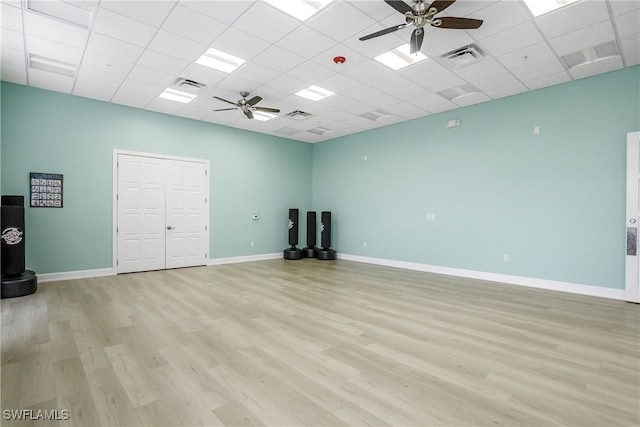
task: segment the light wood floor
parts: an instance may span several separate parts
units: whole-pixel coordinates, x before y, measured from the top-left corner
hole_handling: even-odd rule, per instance
[[[640,306],[630,303],[422,273],[344,261],[270,261],[154,272],[41,284],[36,295],[2,301],[2,410],[19,409],[70,411],[68,421],[2,421],[3,425],[153,426],[168,425],[257,425],[298,426],[417,425],[636,426],[640,425],[639,344]]]

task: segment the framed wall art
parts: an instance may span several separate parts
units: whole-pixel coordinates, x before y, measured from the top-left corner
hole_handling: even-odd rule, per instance
[[[63,174],[41,173],[30,172],[30,207],[63,208]]]

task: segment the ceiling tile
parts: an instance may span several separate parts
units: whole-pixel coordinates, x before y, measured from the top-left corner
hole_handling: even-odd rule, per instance
[[[450,70],[441,65],[434,59],[428,59],[399,70],[399,74],[415,82],[421,82],[426,79],[445,74],[450,73]]]
[[[493,59],[487,59],[485,60],[454,71],[457,75],[470,82],[487,77],[492,75],[504,73],[506,70],[500,63]]]
[[[624,37],[633,34],[637,33],[640,29],[640,8],[635,10],[627,13],[616,17],[615,20],[616,27],[619,37]]]
[[[267,83],[280,75],[280,73],[270,69],[258,64],[252,63],[247,63],[242,66],[237,70],[234,73],[235,76],[257,83],[262,84],[267,84]]]
[[[139,59],[143,51],[143,49],[137,46],[112,38],[100,34],[92,33],[89,40],[86,51],[96,53],[114,58],[118,58],[124,61],[132,63]]]
[[[542,42],[535,45],[525,47],[521,49],[502,56],[499,56],[498,59],[504,66],[510,69],[523,67],[534,63],[557,58],[553,51],[546,42]]]
[[[182,37],[160,29],[149,45],[149,49],[190,62],[194,61],[202,55],[206,49],[206,45]]]
[[[144,108],[151,100],[159,95],[164,88],[146,83],[130,79],[126,79],[123,83],[112,99],[113,102],[138,108]]]
[[[29,85],[49,90],[66,93],[71,93],[74,82],[74,78],[35,69],[29,67],[28,72]]]
[[[213,44],[211,47],[235,56],[247,61],[251,60],[269,47],[269,43],[230,26]]]
[[[614,16],[622,15],[632,11],[640,9],[640,2],[633,0],[611,0],[609,3],[613,12]]]
[[[427,96],[432,94],[432,92],[420,85],[414,83],[410,83],[409,85],[402,87],[397,88],[393,90],[392,94],[398,98],[403,100],[407,100],[414,99]]]
[[[158,29],[149,25],[110,11],[104,8],[100,8],[92,28],[94,32],[105,35],[143,47],[147,46],[150,41]]]
[[[333,46],[335,41],[313,29],[306,26],[307,25],[302,25],[278,42],[278,46],[304,57],[310,59]]]
[[[528,82],[547,75],[554,75],[562,73],[566,73],[564,68],[560,61],[554,58],[548,60],[542,61],[527,65],[523,67],[511,69],[512,73],[518,78],[526,84]]]
[[[371,18],[376,21],[383,20],[393,15],[395,15],[398,13],[394,9],[387,4],[381,1],[357,1],[353,3],[353,6],[357,8]]]
[[[147,68],[143,66],[138,65],[133,67],[127,77],[131,79],[140,81],[160,86],[169,86],[175,79],[174,75],[153,69]]]
[[[0,76],[3,81],[24,85],[27,85],[27,76],[26,71],[24,65],[16,65],[12,63],[6,64],[8,65],[3,65],[0,71]]]
[[[180,59],[147,49],[144,52],[138,61],[138,65],[157,70],[162,71],[176,75],[180,74],[180,72],[186,68],[189,63]]]
[[[175,5],[175,2],[163,0],[156,1],[150,0],[128,0],[124,1],[103,1],[100,3],[101,7],[117,13],[156,27],[160,26]]]
[[[543,39],[538,31],[530,21],[511,28],[502,32],[488,37],[481,40],[482,46],[494,56],[498,56],[515,51],[518,51],[525,47],[542,42]]]
[[[208,86],[215,86],[219,82],[228,77],[229,74],[200,65],[200,64],[195,63],[190,65],[185,69],[180,72],[179,76],[185,78],[198,82],[206,84]]]
[[[303,80],[284,74],[270,81],[267,86],[276,89],[292,94],[297,92],[309,86],[309,83]]]
[[[178,4],[173,10],[162,26],[162,29],[172,33],[209,46],[218,36],[224,32],[227,26],[221,22],[201,14]]]
[[[254,62],[276,71],[285,72],[306,61],[306,58],[295,54],[276,45],[273,45],[252,60]]]
[[[174,114],[185,106],[185,104],[179,102],[157,97],[149,102],[145,107],[146,110],[149,110],[167,114]]]
[[[371,81],[394,72],[394,71],[375,60],[366,60],[342,72],[345,75],[364,83]]]
[[[18,7],[14,7],[9,4],[2,2],[0,5],[0,25],[5,28],[17,31],[23,31],[22,20],[22,10]]]
[[[509,72],[504,72],[492,75],[490,75],[473,81],[474,86],[484,93],[493,98],[497,98],[526,91],[527,89],[520,81]]]
[[[606,20],[609,15],[605,2],[597,1],[579,1],[538,17],[535,21],[542,32],[547,38],[554,38],[597,23]]]
[[[635,53],[640,51],[640,33],[637,33],[621,38],[620,42],[620,46],[624,54],[628,54]]]
[[[80,72],[74,86],[72,93],[75,95],[109,102],[116,92],[125,78],[107,73],[83,68]]]
[[[97,71],[114,74],[124,77],[130,72],[136,62],[127,60],[122,58],[118,58],[87,51],[83,57],[82,64],[82,69],[86,68]]]
[[[373,25],[376,21],[371,18],[358,9],[346,2],[334,2],[329,6],[322,10],[306,22],[308,26],[335,40],[340,42],[353,36],[363,30]]]
[[[368,58],[343,44],[336,44],[313,58],[315,62],[331,69],[336,72],[343,72],[343,71],[361,63],[367,60]],[[342,64],[334,62],[334,58],[339,56],[345,57],[346,61]]]
[[[486,94],[482,93],[476,93],[474,94],[454,99],[452,102],[459,106],[468,106],[492,100]]]
[[[469,34],[477,40],[485,38],[526,22],[530,19],[528,13],[522,3],[518,1],[497,1],[488,6],[474,12],[469,17],[476,19],[482,19],[484,22],[480,28],[473,30],[469,30]]]
[[[0,33],[0,42],[3,49],[7,48],[11,49],[24,50],[24,39],[22,33],[18,31],[14,31],[3,27]],[[0,50],[0,54],[2,54],[2,50]]]
[[[585,48],[599,45],[614,40],[615,36],[610,21],[603,21],[598,23],[549,40],[551,46],[557,54],[561,56],[581,50]]]
[[[437,92],[446,89],[459,86],[466,83],[466,81],[462,79],[454,73],[450,73],[431,78],[424,79],[420,84],[424,87],[428,89],[433,92]]]
[[[83,54],[82,50],[64,45],[40,38],[26,35],[26,46],[28,54],[33,54],[76,65],[79,64]]]
[[[233,26],[258,38],[274,43],[292,31],[300,25],[300,21],[281,11],[267,4],[261,2],[257,2],[239,18],[233,24]]]
[[[81,49],[85,47],[89,32],[88,30],[56,20],[48,18],[32,12],[24,12],[25,32],[30,35],[47,39],[54,42]]]
[[[534,90],[555,85],[571,81],[571,77],[564,71],[559,73],[543,75],[523,82],[530,90]]]
[[[394,93],[397,89],[405,87],[412,84],[412,81],[405,77],[399,73],[390,73],[392,74],[387,74],[372,81],[369,84],[380,89],[381,90],[388,93]]]
[[[313,84],[315,84],[320,81],[326,79],[335,74],[335,72],[330,69],[312,61],[307,61],[302,64],[288,71],[286,74]]]
[[[253,92],[259,89],[261,85],[258,83],[252,82],[248,80],[240,78],[234,75],[228,75],[225,79],[221,80],[216,86],[216,87],[232,92],[240,93],[242,91]]]
[[[219,21],[229,24],[231,24],[237,20],[254,2],[250,1],[228,0],[226,1],[220,0],[211,1],[193,0],[181,0],[180,4],[204,14]]]
[[[192,106],[193,102],[188,104],[174,114],[178,116],[195,120],[201,120],[212,112],[210,110],[201,108],[200,107]]]

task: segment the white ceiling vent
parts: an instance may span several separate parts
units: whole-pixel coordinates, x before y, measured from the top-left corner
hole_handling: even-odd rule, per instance
[[[611,41],[594,47],[589,47],[576,52],[571,53],[562,57],[562,61],[567,69],[571,69],[585,65],[594,63],[601,60],[621,55],[620,54],[617,45],[615,41]]]
[[[387,117],[391,116],[391,113],[387,112],[383,110],[375,110],[370,112],[362,114],[360,116],[368,119],[374,121]]]
[[[309,132],[318,135],[323,135],[333,131],[332,130],[322,127],[319,127],[315,128],[307,130],[307,132]]]
[[[201,83],[185,78],[180,77],[174,81],[174,82],[170,87],[178,90],[192,94],[198,94],[202,92],[207,87],[205,84]]]
[[[278,133],[286,135],[293,135],[302,131],[299,129],[292,128],[288,127],[283,127],[274,131],[277,133]]]
[[[75,77],[78,68],[73,64],[60,61],[54,59],[32,54],[29,54],[29,67],[31,68],[49,72],[68,77]]]
[[[466,84],[461,86],[448,89],[439,92],[437,93],[449,100],[453,100],[474,94],[479,92],[477,88],[476,88],[470,84]]]
[[[462,48],[456,49],[441,56],[446,65],[453,69],[464,67],[480,61],[484,58],[483,52],[475,45],[469,45]]]
[[[298,110],[296,110],[286,114],[286,118],[287,117],[297,120],[304,120],[311,116],[311,114]]]

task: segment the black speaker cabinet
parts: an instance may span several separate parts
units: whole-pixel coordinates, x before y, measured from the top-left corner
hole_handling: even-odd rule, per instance
[[[289,209],[288,230],[288,241],[291,247],[284,250],[284,258],[290,260],[296,260],[302,258],[302,254],[300,249],[295,247],[298,243],[298,231],[299,209]]]
[[[336,251],[331,248],[331,211],[322,211],[321,214],[321,248],[318,252],[318,260],[332,260],[336,259]]]
[[[1,259],[2,263],[1,272],[1,299],[26,295],[33,293],[37,290],[37,279],[34,272],[25,269],[25,229],[24,196],[2,195],[1,200],[1,216],[0,220],[1,240]]]
[[[307,246],[302,251],[302,256],[305,258],[317,258],[316,237],[317,232],[316,229],[316,211],[307,211],[307,222],[306,226],[307,230]]]

